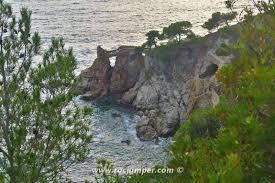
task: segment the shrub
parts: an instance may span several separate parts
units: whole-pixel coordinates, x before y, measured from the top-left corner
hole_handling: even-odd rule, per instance
[[[215,53],[217,54],[215,55],[222,56],[227,56],[231,55],[232,52],[230,47],[228,46],[224,43],[222,43],[218,49],[217,49]]]

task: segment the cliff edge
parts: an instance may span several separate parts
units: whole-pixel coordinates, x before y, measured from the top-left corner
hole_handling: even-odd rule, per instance
[[[220,86],[215,76],[216,71],[223,65],[231,61],[227,56],[222,58],[215,55],[215,50],[221,43],[221,37],[216,33],[205,36],[200,41],[190,42],[187,44],[181,45],[169,52],[162,58],[157,57],[151,50],[144,56],[140,53],[136,51],[135,47],[127,46],[120,46],[117,50],[107,51],[98,46],[97,57],[92,66],[83,71],[81,74],[83,81],[81,85],[82,94],[82,99],[87,100],[96,100],[108,96],[112,97],[121,103],[132,105],[137,109],[140,119],[136,128],[138,137],[142,140],[151,140],[160,137],[165,137],[172,136],[176,131],[182,122],[184,122],[192,110],[216,105],[219,100]],[[116,57],[115,67],[111,67],[109,57]]]

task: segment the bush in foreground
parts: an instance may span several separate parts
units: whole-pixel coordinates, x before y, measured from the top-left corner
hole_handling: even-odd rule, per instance
[[[55,182],[59,180],[60,172],[64,170],[77,160],[81,160],[85,158],[89,151],[88,145],[91,139],[89,132],[89,121],[85,120],[85,115],[91,112],[88,108],[81,109],[73,105],[71,102],[76,93],[76,88],[78,80],[74,73],[76,66],[76,60],[71,49],[65,49],[62,39],[53,39],[49,48],[43,55],[43,61],[39,63],[35,64],[34,56],[40,55],[40,38],[38,33],[31,34],[31,12],[24,8],[21,10],[19,20],[14,17],[10,6],[1,0],[0,5],[0,103],[0,182],[22,183],[39,182]]]

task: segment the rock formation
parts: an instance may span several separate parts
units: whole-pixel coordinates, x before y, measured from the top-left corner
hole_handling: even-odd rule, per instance
[[[83,99],[88,100],[92,100],[101,97],[106,96],[109,92],[110,79],[111,75],[112,69],[110,65],[109,57],[106,51],[104,50],[99,46],[97,49],[97,59],[94,60],[93,66],[83,71],[82,71],[81,75],[83,82],[82,80],[82,85],[81,87],[83,92],[87,92],[82,96]]]
[[[215,77],[215,73],[219,67],[229,62],[228,58],[221,58],[216,56],[213,52],[220,43],[219,38],[215,33],[207,36],[198,42],[189,43],[185,46],[179,47],[171,53],[169,53],[163,58],[159,58],[152,53],[149,53],[144,56],[136,52],[134,47],[121,47],[117,50],[108,52],[98,47],[98,57],[91,67],[82,72],[83,83],[82,84],[83,94],[82,99],[97,99],[106,96],[112,96],[119,102],[132,105],[136,108],[140,117],[140,121],[136,128],[138,137],[142,140],[151,140],[160,137],[165,137],[172,136],[176,131],[180,125],[185,120],[192,110],[216,105],[219,100],[220,87]],[[116,55],[116,62],[114,68],[110,68],[109,57]]]
[[[117,99],[125,92],[132,88],[135,84],[139,77],[140,72],[143,66],[144,62],[142,55],[135,53],[135,47],[126,46],[122,46],[117,50],[111,51],[107,51],[103,49],[99,46],[97,49],[97,57],[91,67],[84,70],[81,74],[82,82],[81,89],[84,94],[80,97],[85,100],[91,100],[98,99],[104,97],[108,95],[114,95]],[[109,58],[115,56],[116,56],[116,64],[114,68],[111,67]]]

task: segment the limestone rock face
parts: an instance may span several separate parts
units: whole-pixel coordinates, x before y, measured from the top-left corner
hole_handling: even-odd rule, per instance
[[[110,95],[116,95],[121,96],[123,92],[127,91],[133,87],[139,77],[140,72],[142,68],[143,62],[143,58],[141,54],[137,54],[134,47],[129,47],[123,46],[115,50],[111,51],[107,51],[103,49],[99,46],[97,49],[97,57],[94,62],[92,66],[88,68],[81,73],[82,82],[80,87],[82,92],[82,99],[87,100],[92,100],[104,97]],[[114,57],[112,56],[117,56],[116,61],[114,68],[111,67],[109,57]]]
[[[97,50],[98,54],[98,58],[96,59],[91,67],[83,71],[82,71],[81,75],[82,79],[82,91],[85,93],[82,97],[82,99],[88,100],[92,99],[91,100],[107,95],[109,90],[110,81],[111,73],[112,69],[110,65],[110,61],[108,56],[106,52],[100,47],[99,46]]]
[[[127,91],[134,86],[139,77],[140,72],[142,68],[143,62],[143,58],[141,54],[137,54],[134,48],[126,48],[128,49],[122,47],[120,52],[119,50],[116,58],[116,62],[113,70],[110,82],[110,93],[113,94],[120,94],[126,91]]]
[[[215,72],[223,65],[229,62],[230,58],[224,58],[217,57],[214,53],[217,47],[220,43],[220,38],[216,34],[212,34],[205,37],[202,41],[189,44],[178,48],[161,59],[151,53],[147,53],[145,57],[137,53],[133,47],[120,47],[115,54],[117,56],[114,68],[110,68],[109,57],[114,55],[114,53],[99,49],[99,58],[95,59],[94,65],[81,73],[84,80],[85,91],[84,98],[91,99],[99,98],[103,96],[114,96],[118,102],[129,104],[135,107],[141,117],[136,128],[138,137],[142,140],[151,140],[160,137],[165,137],[172,136],[193,110],[199,108],[203,108],[216,105],[219,101],[220,85],[215,77]]]
[[[124,104],[131,104],[135,98],[137,94],[137,91],[133,88],[132,87],[129,91],[125,92],[121,98],[120,102]]]
[[[137,94],[132,104],[139,110],[144,112],[146,123],[140,122],[142,128],[138,127],[137,132],[139,136],[143,136],[144,133],[147,139],[150,136],[143,131],[146,130],[151,131],[152,126],[154,128],[158,136],[163,137],[172,136],[176,131],[180,125],[194,109],[207,107],[216,105],[218,103],[219,99],[218,95],[220,91],[219,84],[215,77],[215,73],[221,65],[219,61],[224,59],[217,60],[217,58],[212,56],[212,53],[218,43],[218,38],[209,36],[207,40],[199,44],[191,44],[186,47],[182,47],[172,53],[165,58],[159,60],[151,55],[145,56],[145,67],[142,72],[141,76],[145,75],[145,77],[140,77],[140,80],[136,83],[142,83],[142,85],[136,90]],[[147,123],[148,129],[145,127]]]

